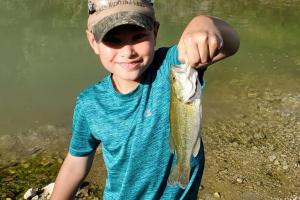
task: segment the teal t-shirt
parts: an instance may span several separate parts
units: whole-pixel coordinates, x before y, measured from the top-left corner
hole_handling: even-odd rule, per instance
[[[115,91],[111,79],[111,75],[105,77],[99,82],[88,88],[79,95],[74,111],[72,137],[69,152],[74,156],[83,156],[92,153],[98,146],[101,142],[104,162],[107,170],[106,184],[104,194],[104,199],[112,200],[113,199],[121,200],[162,199],[170,200],[175,199],[196,199],[199,186],[201,181],[204,165],[204,155],[203,144],[197,157],[191,159],[191,175],[189,185],[183,190],[177,185],[168,185],[167,181],[172,165],[174,165],[176,158],[170,153],[169,144],[169,136],[170,128],[169,121],[170,89],[169,72],[171,64],[179,64],[178,58],[177,46],[169,48],[161,48],[156,51],[153,62],[145,72],[144,79],[135,90],[128,94],[121,94]]]

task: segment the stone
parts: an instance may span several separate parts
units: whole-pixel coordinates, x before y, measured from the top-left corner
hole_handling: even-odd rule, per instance
[[[39,200],[39,198],[36,194],[36,196],[35,196],[30,200]]]
[[[214,197],[219,198],[221,198],[221,196],[220,192],[215,192],[214,195]]]
[[[237,178],[236,182],[237,180],[237,183],[243,183],[244,180],[241,178]]]
[[[55,183],[51,183],[49,184],[41,189],[43,189],[43,195],[46,196],[51,196],[52,193],[54,188]]]
[[[36,195],[36,190],[32,189],[34,188],[29,188],[31,189],[28,189],[25,193],[23,197],[25,198],[23,199],[30,199]]]
[[[277,157],[274,155],[270,156],[268,158],[270,161],[271,162],[275,161]]]

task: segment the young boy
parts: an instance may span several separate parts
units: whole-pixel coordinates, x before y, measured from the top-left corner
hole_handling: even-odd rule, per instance
[[[72,137],[68,154],[59,172],[51,199],[70,199],[74,196],[79,185],[88,173],[91,166],[96,148],[101,142],[104,162],[107,170],[106,184],[103,199],[196,199],[202,176],[204,165],[204,153],[203,145],[197,156],[191,159],[191,174],[189,183],[185,189],[181,189],[178,185],[170,185],[166,183],[176,156],[170,154],[169,143],[169,115],[170,89],[169,72],[171,64],[186,62],[194,67],[204,69],[209,65],[235,53],[239,46],[239,38],[236,32],[226,23],[213,17],[199,16],[192,19],[185,29],[177,46],[154,50],[159,24],[156,20],[151,0],[124,0],[120,1],[110,0],[89,0],[89,14],[87,36],[89,43],[95,54],[99,57],[102,65],[111,73],[99,82],[93,85],[80,94],[77,100],[74,112]]]

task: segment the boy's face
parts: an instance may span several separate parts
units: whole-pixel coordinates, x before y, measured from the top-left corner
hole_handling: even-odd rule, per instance
[[[87,31],[88,39],[96,55],[98,55],[100,59],[102,64],[107,70],[113,74],[113,79],[121,83],[124,83],[132,81],[139,81],[142,74],[152,62],[154,55],[154,49],[155,43],[158,27],[158,25],[155,26],[154,30],[150,31],[144,29],[144,28],[134,25],[121,25],[109,31],[99,43],[96,42],[92,33],[88,32]]]

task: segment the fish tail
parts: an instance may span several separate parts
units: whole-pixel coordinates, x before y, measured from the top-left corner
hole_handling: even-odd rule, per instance
[[[188,168],[182,167],[179,165],[175,165],[175,167],[173,168],[171,173],[168,179],[168,184],[179,184],[179,186],[183,189],[185,189],[189,181],[190,171]]]

